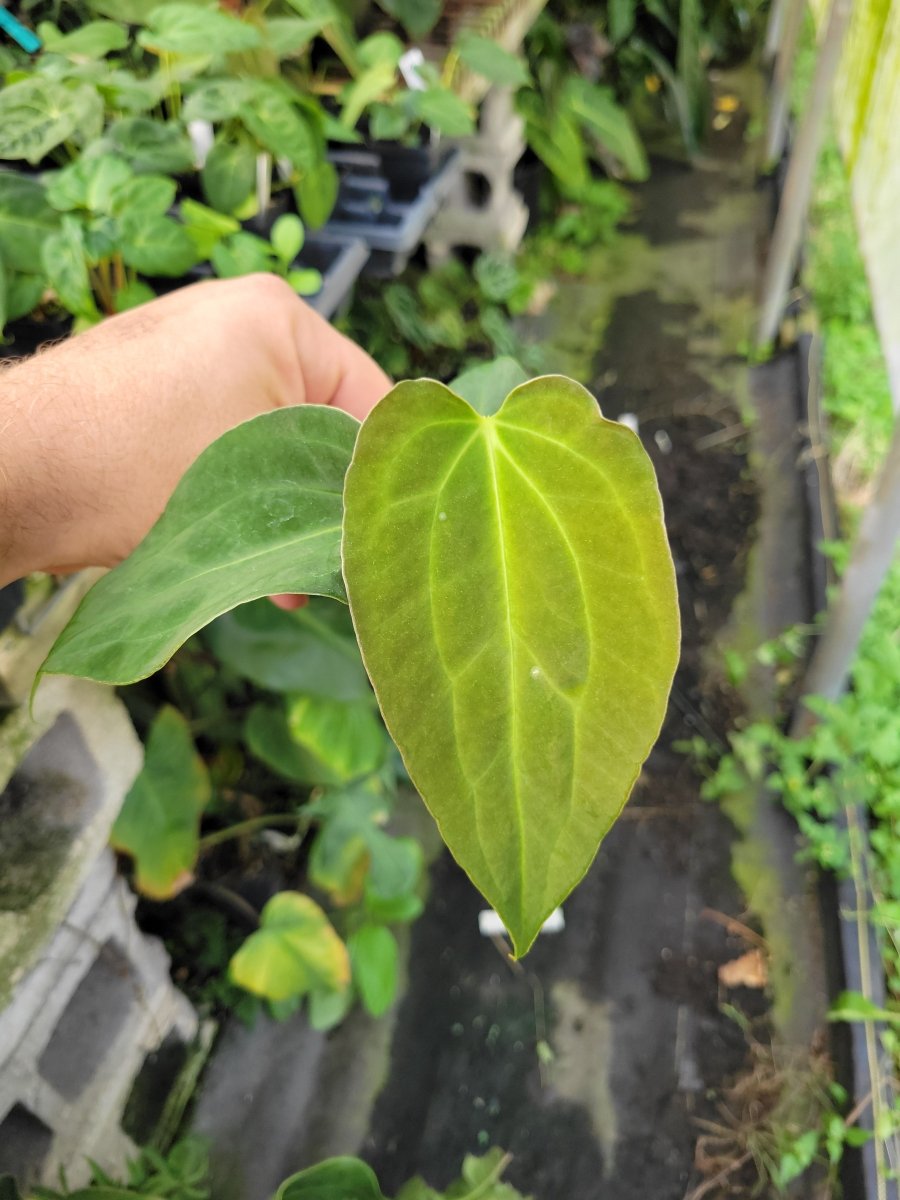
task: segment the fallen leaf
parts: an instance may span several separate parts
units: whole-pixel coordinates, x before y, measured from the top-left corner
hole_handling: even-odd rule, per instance
[[[720,965],[718,969],[719,982],[724,986],[730,988],[741,986],[752,988],[764,988],[768,981],[768,971],[765,957],[761,949],[755,948],[736,958]]]

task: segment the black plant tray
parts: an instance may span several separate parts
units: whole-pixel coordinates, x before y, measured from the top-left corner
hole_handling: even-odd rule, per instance
[[[365,149],[332,150],[328,155],[340,174],[340,188],[335,210],[325,228],[327,233],[345,237],[360,237],[372,251],[366,273],[382,277],[399,274],[420,243],[425,231],[462,172],[462,162],[459,150],[448,149],[442,156],[435,170],[412,199],[398,199],[383,171],[381,154]]]
[[[319,270],[323,278],[322,286],[318,292],[306,298],[308,303],[326,319],[341,312],[351,297],[354,285],[370,256],[369,248],[360,237],[348,238],[333,236],[327,231],[307,235],[298,263],[303,267]]]

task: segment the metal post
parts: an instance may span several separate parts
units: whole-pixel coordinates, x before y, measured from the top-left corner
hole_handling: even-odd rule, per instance
[[[761,311],[757,335],[757,344],[766,345],[773,339],[778,327],[795,262],[812,188],[816,164],[825,130],[833,86],[840,60],[844,37],[851,13],[852,0],[832,0],[826,31],[821,44],[807,106],[791,156],[768,256],[762,290]]]
[[[820,696],[830,700],[838,700],[845,690],[865,625],[892,562],[900,537],[900,423],[898,421],[878,480],[874,497],[864,512],[849,564],[841,582],[837,596],[828,609],[825,624],[803,682],[802,694]],[[801,738],[812,729],[817,718],[807,709],[800,705],[791,726],[791,736]]]
[[[777,0],[767,33],[767,50],[769,36],[774,36],[775,41],[771,52],[776,56],[770,93],[769,114],[766,136],[766,161],[769,166],[774,165],[781,156],[784,148],[790,99],[790,87],[792,71],[806,8],[806,0]]]
[[[790,0],[774,0],[770,12],[763,51],[763,61],[768,64],[775,58],[781,37],[785,16]]]

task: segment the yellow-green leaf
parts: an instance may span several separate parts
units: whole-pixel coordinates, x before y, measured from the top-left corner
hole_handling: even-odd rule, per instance
[[[637,437],[623,425],[603,419],[590,393],[562,377],[547,377],[516,387],[493,415],[482,416],[447,388],[430,380],[400,384],[377,406],[361,430],[345,484],[344,575],[360,648],[389,728],[452,853],[505,921],[518,955],[528,950],[544,919],[582,877],[624,803],[661,726],[678,652],[679,627],[674,575],[654,473]]]
[[[350,964],[347,949],[319,906],[306,895],[287,891],[276,894],[263,909],[259,930],[250,935],[230,961],[230,974],[233,981],[250,992],[273,1001],[280,1001],[303,995],[313,990],[342,991],[350,980]]]
[[[189,882],[198,851],[200,817],[212,794],[207,768],[196,752],[188,724],[174,708],[166,706],[161,709],[152,726],[147,741],[144,765],[129,792],[111,833],[111,843],[116,849],[132,856],[135,861],[135,884],[140,892],[155,899],[167,899]]]

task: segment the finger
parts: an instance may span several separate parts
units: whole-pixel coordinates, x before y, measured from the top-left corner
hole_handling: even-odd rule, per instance
[[[269,597],[270,601],[278,608],[285,611],[294,611],[307,605],[309,601],[309,596],[300,594],[276,594]]]
[[[334,405],[360,420],[364,419],[375,405],[391,388],[391,381],[374,360],[358,346],[339,332],[307,305],[301,302],[297,307],[296,326],[297,349],[307,402]]]

